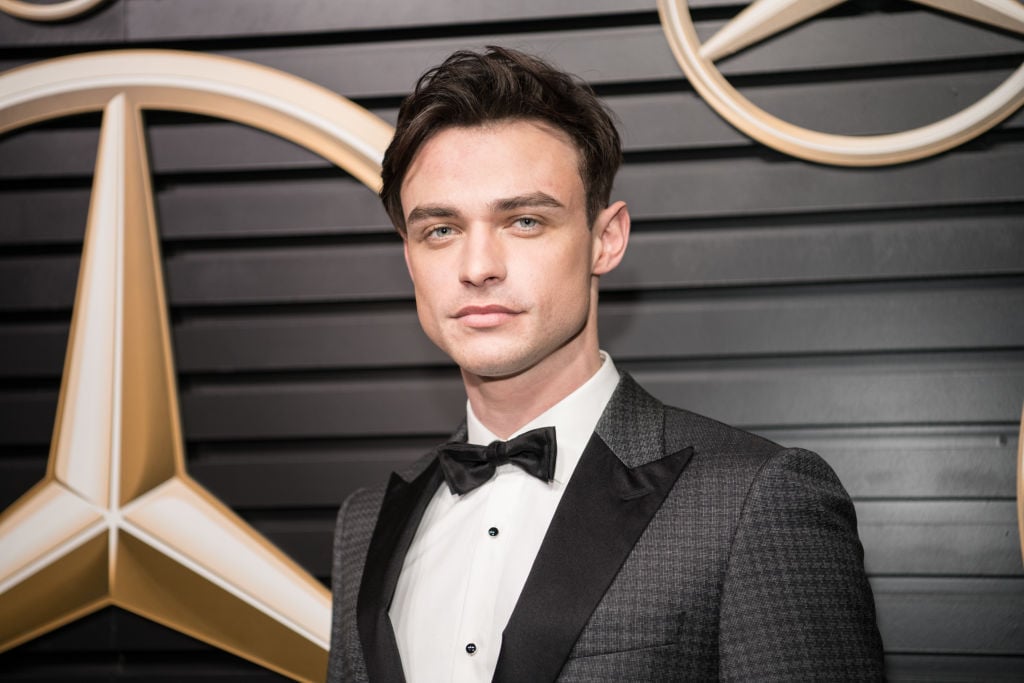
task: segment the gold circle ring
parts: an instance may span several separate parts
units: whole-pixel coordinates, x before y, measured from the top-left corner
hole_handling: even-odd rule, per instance
[[[18,0],[0,0],[0,11],[22,19],[41,22],[54,22],[69,19],[85,13],[108,0],[66,0],[62,2],[50,4],[39,4]]]
[[[826,164],[850,166],[877,166],[903,163],[940,153],[976,137],[1005,119],[1024,103],[1024,63],[997,87],[972,105],[942,120],[920,127],[891,134],[854,136],[825,133],[797,126],[776,117],[757,107],[731,86],[709,59],[701,55],[701,45],[685,0],[657,0],[663,29],[677,61],[700,96],[733,126],[757,141],[795,157]]]

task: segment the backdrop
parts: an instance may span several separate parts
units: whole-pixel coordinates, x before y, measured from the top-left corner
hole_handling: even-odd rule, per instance
[[[356,101],[389,121],[419,74],[455,49],[498,43],[534,52],[589,80],[621,119],[627,157],[613,196],[627,200],[636,223],[627,261],[602,284],[602,346],[661,399],[823,454],[854,497],[892,680],[1015,680],[1024,669],[1024,583],[1014,504],[1018,420],[1024,395],[1024,113],[949,153],[898,166],[858,169],[813,165],[757,144],[724,123],[688,86],[663,34],[653,0],[507,0],[502,3],[230,0],[116,0],[81,18],[44,26],[0,15],[0,70],[65,54],[122,47],[167,47],[234,56],[299,75]],[[457,372],[419,332],[399,242],[371,191],[312,153],[243,126],[190,116],[149,111],[146,120],[190,473],[317,577],[329,582],[330,535],[337,506],[355,488],[377,482],[448,434],[460,418],[464,399]],[[1022,63],[1024,39],[904,2],[852,2],[718,63],[723,74],[758,106],[793,123],[840,134],[884,134],[937,121],[982,97]],[[54,417],[97,146],[99,116],[87,115],[16,131],[0,141],[0,510],[43,476]],[[6,680],[276,680],[277,674],[111,607],[0,655],[0,676]],[[698,33],[709,36],[745,3],[691,0]]]

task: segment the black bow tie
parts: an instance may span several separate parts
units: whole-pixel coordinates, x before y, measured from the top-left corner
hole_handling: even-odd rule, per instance
[[[439,450],[439,461],[451,493],[464,494],[487,482],[494,474],[499,465],[513,463],[532,475],[548,483],[553,479],[557,446],[554,427],[544,427],[530,431],[508,441],[494,441],[487,446],[453,442],[441,446]]]

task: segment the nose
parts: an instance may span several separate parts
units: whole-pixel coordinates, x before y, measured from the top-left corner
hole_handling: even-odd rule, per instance
[[[503,248],[497,235],[486,229],[469,230],[463,244],[460,266],[460,278],[463,283],[478,287],[494,284],[503,280],[506,274],[506,267]]]

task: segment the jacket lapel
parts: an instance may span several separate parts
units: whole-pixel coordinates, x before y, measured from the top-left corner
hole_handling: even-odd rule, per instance
[[[504,634],[494,682],[555,680],[584,627],[635,544],[659,508],[692,455],[692,448],[672,443],[673,451],[666,455],[663,405],[644,391],[626,374],[621,380],[564,493]]]
[[[378,518],[368,550],[357,603],[357,620],[369,681],[405,681],[397,644],[388,611],[407,552],[426,507],[443,478],[435,457],[431,457],[425,469],[409,481],[393,472],[385,492]]]

